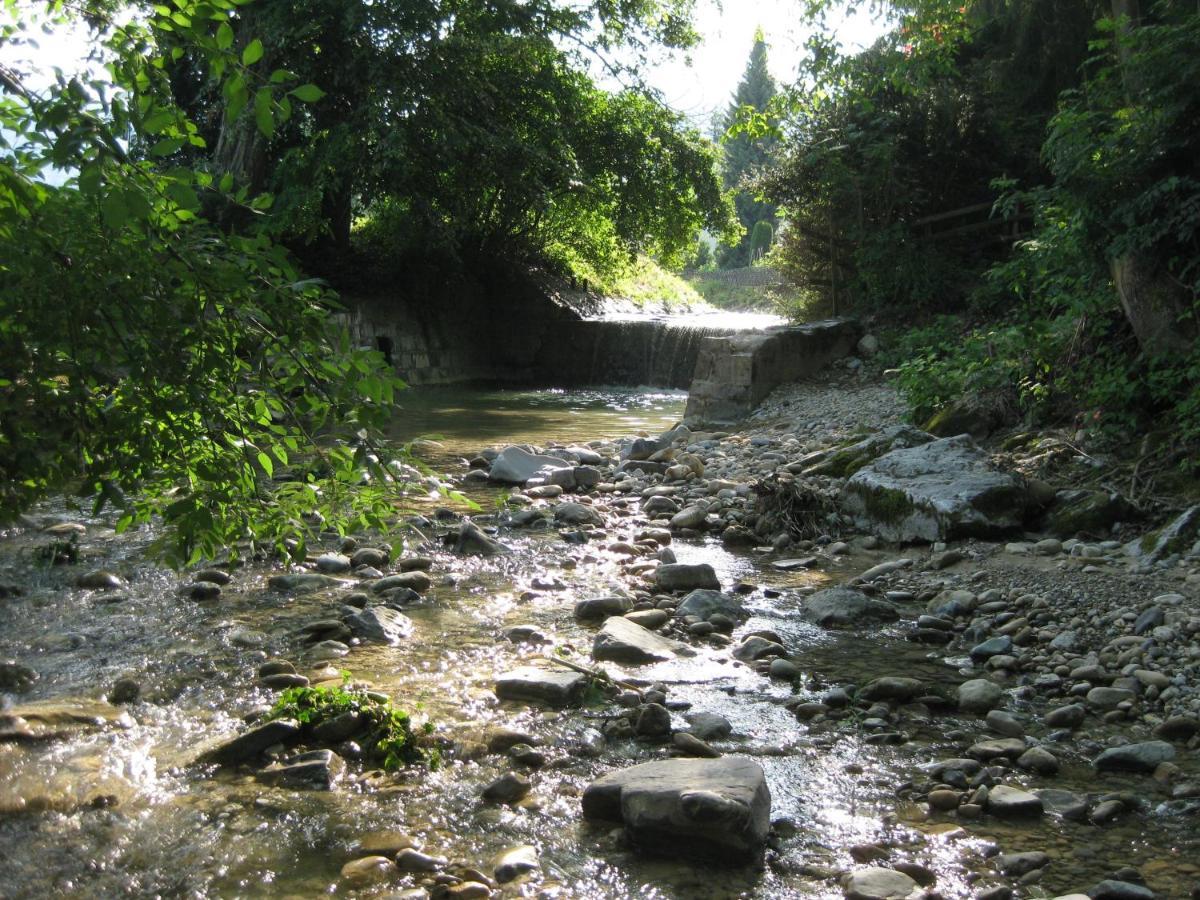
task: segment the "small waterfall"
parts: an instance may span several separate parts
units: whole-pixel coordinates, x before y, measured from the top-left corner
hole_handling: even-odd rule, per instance
[[[579,320],[559,323],[549,329],[539,352],[534,374],[539,381],[563,386],[614,385],[686,388],[690,386],[701,343],[706,337],[731,334],[744,329],[682,317],[672,320],[653,319]]]

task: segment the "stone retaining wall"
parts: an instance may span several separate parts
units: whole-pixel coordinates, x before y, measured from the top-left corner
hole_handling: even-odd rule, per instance
[[[690,424],[726,425],[741,421],[777,386],[809,376],[852,351],[862,334],[860,325],[852,320],[830,320],[752,333],[742,333],[706,338],[701,344],[684,420]]]

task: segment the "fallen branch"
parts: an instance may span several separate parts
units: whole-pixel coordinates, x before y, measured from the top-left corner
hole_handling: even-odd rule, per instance
[[[591,668],[560,657],[543,655],[539,658],[562,665],[595,680],[608,683],[620,688],[641,694],[640,689],[629,683],[614,679],[602,670]]]

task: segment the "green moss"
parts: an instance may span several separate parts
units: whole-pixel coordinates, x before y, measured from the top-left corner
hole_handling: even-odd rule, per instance
[[[814,473],[824,475],[847,478],[854,474],[870,462],[871,458],[869,454],[864,454],[861,449],[848,449],[835,452],[813,468]]]
[[[1158,541],[1160,533],[1159,531],[1154,531],[1146,534],[1140,540],[1139,545],[1143,553],[1149,554],[1153,552]]]
[[[909,516],[914,508],[907,494],[903,491],[896,489],[875,487],[860,491],[867,512],[870,517],[880,522],[888,524],[896,524]]]

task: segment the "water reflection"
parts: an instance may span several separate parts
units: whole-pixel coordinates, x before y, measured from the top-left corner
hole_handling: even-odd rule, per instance
[[[494,387],[454,385],[411,388],[401,394],[389,437],[401,443],[428,436],[442,442],[449,453],[464,457],[492,444],[530,443],[540,445],[552,441],[585,441],[619,438],[640,432],[657,433],[670,427],[682,417],[687,392],[648,388],[601,388],[574,390],[553,389],[531,390]]]

